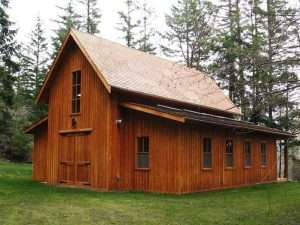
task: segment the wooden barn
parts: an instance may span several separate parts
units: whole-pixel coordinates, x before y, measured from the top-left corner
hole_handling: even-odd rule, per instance
[[[276,140],[288,139],[292,134],[278,130],[252,124],[240,120],[240,110],[230,100],[209,76],[196,70],[190,69],[167,60],[132,49],[89,34],[71,30],[49,72],[37,99],[37,103],[47,103],[49,108],[48,116],[31,126],[26,132],[34,135],[33,164],[33,179],[53,185],[70,185],[106,191],[139,191],[181,194],[209,190],[237,187],[277,181],[277,159]]]

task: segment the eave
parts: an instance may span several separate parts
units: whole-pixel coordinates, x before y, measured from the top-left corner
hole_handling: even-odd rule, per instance
[[[122,103],[121,106],[133,110],[150,114],[160,117],[167,118],[165,119],[180,118],[181,123],[208,124],[228,128],[232,128],[250,132],[257,132],[272,135],[278,139],[294,138],[295,136],[294,134],[276,129],[258,125],[248,122],[219,116],[182,109],[177,109],[170,107],[153,106],[131,103]],[[151,111],[151,113],[148,112]]]
[[[36,129],[45,124],[48,122],[48,117],[49,116],[45,117],[39,120],[34,123],[29,127],[24,130],[25,133],[28,134],[32,134],[34,133]]]

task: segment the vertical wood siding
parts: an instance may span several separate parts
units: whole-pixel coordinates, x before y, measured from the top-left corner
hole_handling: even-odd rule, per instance
[[[213,189],[236,187],[272,181],[276,181],[276,151],[275,140],[271,137],[248,134],[243,134],[227,129],[204,125],[191,125],[181,124],[162,119],[136,112],[124,110],[123,114],[124,122],[122,129],[121,142],[121,184],[120,188],[124,190],[131,190],[170,193],[187,193]],[[150,162],[150,166],[149,170],[139,170],[135,168],[136,144],[136,138],[139,136],[149,136]],[[202,140],[206,137],[212,138],[213,163],[213,169],[203,169],[202,147]],[[233,168],[224,168],[225,148],[226,139],[232,139],[234,143],[234,164]],[[245,140],[250,140],[252,152],[252,165],[249,169],[244,167],[244,151],[243,146]],[[268,162],[266,167],[260,166],[260,142],[267,142],[267,152]]]
[[[92,128],[92,132],[89,135],[89,140],[87,144],[90,151],[91,166],[90,170],[91,184],[92,188],[108,189],[108,158],[110,123],[110,98],[109,94],[98,78],[96,74],[82,53],[71,41],[67,46],[63,53],[63,57],[55,70],[55,74],[54,78],[51,82],[51,88],[49,91],[49,111],[48,115],[49,129],[47,159],[47,179],[50,184],[58,184],[58,169],[60,150],[60,144],[64,137],[58,134],[62,130],[72,130],[72,117],[76,118],[77,124],[76,129]],[[79,115],[71,115],[71,98],[72,72],[77,70],[81,70],[81,111]]]
[[[48,133],[47,124],[44,124],[38,128],[36,133],[34,137],[34,146],[32,155],[33,165],[33,180],[43,182],[47,180],[47,173],[46,158],[47,148],[48,140],[47,142],[48,137]]]

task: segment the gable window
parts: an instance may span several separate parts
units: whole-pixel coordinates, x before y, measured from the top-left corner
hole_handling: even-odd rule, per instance
[[[148,169],[149,167],[149,137],[138,137],[137,140],[137,159],[136,164],[137,162],[137,168],[140,169]]]
[[[261,159],[260,161],[262,166],[266,166],[267,164],[267,150],[266,143],[261,143],[260,150],[260,159]]]
[[[251,150],[251,143],[249,141],[245,141],[247,142],[244,142],[244,163],[245,167],[251,167],[252,163]]]
[[[204,138],[203,141],[203,168],[208,169],[212,168],[212,147],[211,138]]]
[[[80,108],[81,90],[81,71],[76,71],[72,73],[72,113],[80,113]]]
[[[231,140],[227,140],[226,142],[225,157],[225,166],[228,167],[232,167],[234,166],[234,162],[233,141]]]

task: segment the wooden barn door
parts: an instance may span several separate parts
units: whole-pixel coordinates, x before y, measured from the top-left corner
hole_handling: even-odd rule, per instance
[[[75,183],[78,185],[87,185],[89,186],[91,184],[90,179],[91,164],[90,153],[88,146],[88,135],[83,135],[79,136],[76,136],[75,141],[75,168]]]
[[[60,149],[59,168],[59,182],[63,184],[69,185],[88,186],[90,185],[90,168],[91,164],[90,159],[90,152],[88,146],[88,135],[64,135],[61,139]]]

